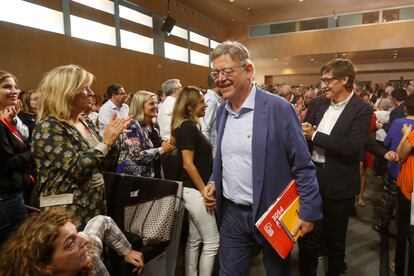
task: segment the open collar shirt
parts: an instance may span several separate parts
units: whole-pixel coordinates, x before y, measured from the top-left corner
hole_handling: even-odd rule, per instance
[[[248,205],[253,205],[253,190],[252,181],[253,177],[252,168],[252,146],[253,124],[253,119],[255,104],[256,87],[252,86],[251,90],[249,95],[238,112],[233,111],[229,100],[224,107],[228,113],[224,132],[221,145],[223,177],[223,196],[237,204]]]
[[[352,97],[354,93],[353,92],[342,102],[335,104],[332,100],[329,107],[324,114],[322,119],[312,137],[312,141],[317,132],[320,132],[329,135],[339,118],[341,114]],[[311,157],[314,162],[321,163],[325,163],[325,151],[323,148],[316,146],[313,147],[312,157]]]

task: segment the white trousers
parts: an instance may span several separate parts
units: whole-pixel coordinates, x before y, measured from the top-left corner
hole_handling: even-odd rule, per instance
[[[186,276],[211,276],[213,270],[215,257],[217,254],[219,246],[219,235],[215,218],[214,213],[209,213],[207,212],[201,192],[195,189],[184,187],[183,192],[183,196],[186,208],[189,214],[189,233],[185,251],[185,272]],[[200,256],[199,252],[201,243],[203,243],[203,248]]]

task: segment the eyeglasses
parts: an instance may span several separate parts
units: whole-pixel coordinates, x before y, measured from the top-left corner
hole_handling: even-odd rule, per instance
[[[334,80],[338,80],[338,78],[333,77],[331,78],[321,78],[320,80],[321,84],[323,83],[327,86],[331,84]]]
[[[213,80],[214,80],[218,79],[220,75],[222,75],[227,78],[227,77],[231,77],[235,70],[235,68],[243,68],[247,65],[239,65],[241,66],[237,66],[221,69],[223,70],[217,70],[210,72],[210,75]]]

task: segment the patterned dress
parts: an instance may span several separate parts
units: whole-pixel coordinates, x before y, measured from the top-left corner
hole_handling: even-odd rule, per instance
[[[75,127],[52,116],[48,116],[39,122],[33,131],[32,144],[32,151],[34,158],[37,180],[35,189],[39,197],[41,209],[62,208],[73,214],[76,226],[81,230],[86,225],[87,221],[97,215],[106,213],[106,198],[102,170],[108,165],[108,161],[116,159],[116,146],[109,152],[108,146],[103,143],[93,123],[87,119],[81,119],[97,141],[97,145],[92,149],[88,142]]]
[[[154,166],[154,162],[160,158],[163,153],[162,147],[155,148],[149,136],[149,129],[143,124],[134,119],[128,127],[129,133],[125,133],[121,135],[120,152],[118,162],[117,172],[122,173],[139,176],[154,177],[155,173]],[[159,131],[154,126],[154,130]]]

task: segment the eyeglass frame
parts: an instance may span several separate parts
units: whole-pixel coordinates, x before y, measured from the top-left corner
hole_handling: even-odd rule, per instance
[[[327,86],[328,86],[335,80],[339,80],[339,78],[333,77],[329,78],[320,78],[320,82],[321,84],[323,83]]]
[[[214,80],[218,79],[220,76],[221,75],[222,75],[227,78],[232,76],[235,71],[235,68],[244,68],[248,65],[245,64],[240,65],[226,68],[219,70],[214,70],[209,73],[210,77]]]

